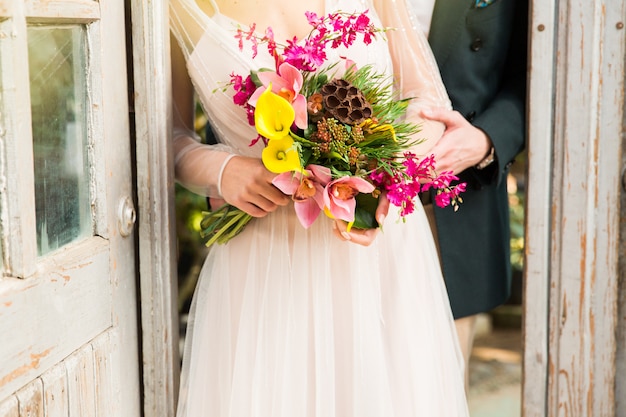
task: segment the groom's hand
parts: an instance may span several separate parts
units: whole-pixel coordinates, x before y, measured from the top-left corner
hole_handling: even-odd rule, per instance
[[[468,168],[476,165],[486,157],[490,150],[492,145],[491,141],[484,131],[475,127],[464,118],[458,111],[437,108],[422,110],[422,116],[426,119],[434,120],[442,122],[446,127],[444,134],[431,149],[430,153],[434,154],[437,172],[451,171],[456,175]]]

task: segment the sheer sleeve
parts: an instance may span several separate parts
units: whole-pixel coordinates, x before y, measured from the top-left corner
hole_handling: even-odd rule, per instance
[[[176,180],[186,188],[200,195],[211,197],[221,197],[221,179],[223,171],[226,165],[234,155],[229,148],[224,145],[210,145],[202,144],[199,137],[191,130],[180,127],[175,127],[173,133],[173,141],[175,172]]]
[[[202,144],[199,137],[193,130],[193,122],[195,111],[193,87],[189,78],[186,63],[202,38],[208,21],[207,17],[195,2],[184,0],[170,0],[169,4],[171,32],[176,43],[172,45],[172,63],[174,110],[174,128],[172,134],[176,180],[190,190],[201,195],[212,197],[219,197],[221,177],[224,168],[233,155],[232,148],[223,144],[211,145]]]
[[[444,125],[438,122],[423,120],[420,116],[420,109],[435,107],[451,108],[451,104],[444,86],[435,60],[424,34],[420,28],[413,24],[415,19],[411,20],[405,0],[373,0],[375,8],[384,26],[394,28],[386,33],[388,40],[393,62],[396,81],[403,98],[412,98],[407,113],[407,118],[414,122],[421,123],[422,128],[417,137],[425,139],[414,151],[419,155],[425,155],[443,133]]]

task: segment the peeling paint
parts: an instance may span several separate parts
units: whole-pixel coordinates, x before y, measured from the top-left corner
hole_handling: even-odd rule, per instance
[[[1,387],[28,372],[39,367],[40,362],[42,358],[46,357],[54,348],[50,348],[38,354],[30,354],[31,361],[14,370],[0,379],[0,387]]]

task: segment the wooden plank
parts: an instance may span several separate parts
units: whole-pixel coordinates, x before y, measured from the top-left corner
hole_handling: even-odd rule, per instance
[[[176,300],[177,288],[176,284],[175,227],[172,158],[170,137],[171,131],[171,108],[171,93],[168,14],[167,3],[148,3],[141,0],[131,0],[130,5],[133,18],[132,33],[135,101],[137,179],[139,234],[140,283],[141,295],[143,342],[142,348],[144,384],[144,412],[146,417],[174,416],[178,385],[179,356],[178,351],[178,329]]]
[[[626,256],[620,256],[620,271],[619,293],[618,308],[618,328],[616,340],[616,383],[615,385],[616,417],[626,417]],[[621,193],[620,250],[622,254],[626,253],[626,190],[623,189]],[[623,151],[623,166],[626,166],[626,153]],[[623,140],[622,150],[626,149],[626,140]]]
[[[0,183],[2,190],[0,194],[0,207],[2,207],[0,222],[2,232],[3,260],[4,275],[19,277],[27,277],[34,273],[37,250],[36,246],[35,213],[33,154],[29,89],[23,87],[29,85],[27,34],[23,3],[18,0],[11,0],[12,19],[0,22],[0,55],[3,57],[0,70],[1,83],[0,99],[1,103],[10,103],[10,106],[4,106],[0,115]]]
[[[551,213],[549,205],[551,190],[552,144],[554,116],[552,95],[545,93],[555,90],[555,51],[554,47],[557,30],[555,14],[556,0],[534,1],[530,8],[529,29],[530,40],[529,47],[528,126],[528,149],[527,189],[525,213],[526,219],[525,247],[524,312],[524,359],[523,363],[522,412],[524,417],[542,417],[546,415],[547,402],[546,393],[548,377],[548,331],[547,327],[550,255],[550,221]]]
[[[620,251],[620,202],[621,174],[624,166],[622,161],[624,149],[619,138],[625,133],[623,121],[626,114],[625,92],[626,82],[626,33],[624,26],[626,15],[626,0],[616,1],[606,0],[600,4],[600,18],[603,25],[602,32],[598,37],[601,41],[599,51],[601,57],[600,92],[600,101],[598,111],[598,138],[596,198],[594,225],[596,231],[594,275],[595,281],[591,298],[593,304],[590,315],[594,321],[594,341],[591,388],[593,393],[592,404],[586,409],[591,411],[591,415],[618,415],[616,408],[616,379],[625,375],[618,375],[616,364],[626,371],[626,364],[617,361],[616,349],[619,344],[617,337],[619,327],[626,325],[625,321],[620,321],[618,313],[620,272],[619,263],[625,252]],[[621,417],[626,417],[623,409]],[[625,300],[623,293],[620,297]]]
[[[616,404],[616,417],[626,417],[626,256],[619,256],[619,276],[618,325],[616,341],[616,390],[615,394]],[[626,110],[623,115],[622,146],[621,154],[622,162],[622,172],[620,196],[621,196],[620,207],[621,212],[620,219],[620,239],[619,254],[626,254]]]
[[[142,359],[139,353],[140,339],[137,274],[136,265],[138,258],[135,248],[136,234],[125,235],[120,232],[119,221],[120,202],[133,198],[134,192],[132,161],[133,152],[131,146],[129,111],[129,91],[127,83],[127,31],[120,28],[130,27],[130,15],[126,21],[125,5],[129,2],[115,1],[100,1],[101,20],[89,26],[97,26],[97,36],[100,40],[99,58],[101,69],[97,75],[101,77],[103,111],[102,115],[103,139],[101,143],[104,148],[100,154],[106,160],[104,183],[107,199],[107,237],[111,243],[109,271],[112,282],[112,320],[116,337],[112,350],[113,380],[117,388],[115,395],[117,412],[112,414],[132,417],[141,416],[141,373]],[[151,6],[158,8],[161,2],[150,2]]]
[[[4,398],[66,357],[78,347],[94,338],[112,324],[111,283],[107,278],[109,270],[109,249],[107,241],[97,236],[82,242],[74,244],[41,262],[39,274],[27,280],[15,279],[4,279],[0,286],[0,334],[5,335],[0,346],[0,398]],[[92,256],[85,260],[86,253]]]
[[[96,389],[95,404],[96,414],[92,417],[105,417],[123,414],[116,406],[117,402],[114,394],[115,388],[113,385],[114,377],[113,373],[114,365],[112,362],[112,352],[114,348],[111,338],[115,330],[108,330],[91,342],[93,352],[94,374],[94,385]],[[118,386],[122,385],[121,382]]]
[[[69,417],[96,416],[95,406],[96,402],[95,399],[96,389],[94,375],[93,353],[91,345],[87,344],[82,348],[77,351],[64,361],[67,373],[68,401]]]
[[[45,417],[69,417],[68,400],[67,372],[64,364],[60,363],[49,370],[41,376],[43,387]]]
[[[121,135],[116,141],[121,141],[126,135],[119,131],[119,127],[113,127],[105,125],[106,113],[117,113],[104,104],[105,89],[104,80],[104,66],[107,60],[102,51],[107,38],[103,38],[104,27],[103,22],[97,21],[88,26],[89,52],[88,60],[90,68],[88,79],[90,87],[88,102],[92,134],[91,144],[93,148],[93,154],[101,156],[91,161],[93,170],[92,183],[96,200],[94,207],[95,234],[110,239],[117,234],[117,226],[108,220],[115,217],[117,210],[116,204],[119,196],[110,195],[107,191],[107,182],[111,181],[114,177],[110,172],[126,172],[127,168],[123,169],[122,165],[125,160],[120,153],[125,150],[118,142],[115,147],[119,147],[119,167],[107,167],[108,159],[104,157],[114,141],[107,142],[107,130]],[[125,77],[123,73],[124,65],[115,70],[116,76]],[[112,103],[110,105],[125,108],[125,101]],[[126,122],[126,117],[114,123],[124,126],[122,121]],[[110,91],[114,91],[115,82],[111,81]],[[116,62],[111,55],[108,60]],[[122,93],[118,85],[118,94]],[[124,100],[123,95],[118,100]],[[122,83],[125,89],[127,84]],[[113,120],[109,118],[111,124]],[[113,201],[108,201],[109,197]]]
[[[20,390],[16,394],[19,404],[20,417],[44,417],[43,394],[42,380],[36,379]]]
[[[626,253],[626,109],[622,113],[621,161],[620,208],[621,212],[619,229],[620,241],[618,253],[623,255],[619,257],[619,283],[618,287],[619,291],[618,300],[618,325],[616,341],[616,372],[615,395],[616,406],[615,417],[626,417],[626,256],[622,256]],[[626,13],[623,12],[625,7],[622,3],[622,10],[620,15],[619,11],[611,10],[612,16],[622,16],[622,20],[615,23],[617,32],[622,32],[622,42],[626,28]],[[624,97],[622,97],[622,104],[624,101]],[[624,94],[623,87],[621,93]],[[621,70],[626,73],[626,70]]]
[[[85,23],[100,19],[100,3],[92,0],[25,0],[25,13],[29,22],[41,22],[50,21],[66,23],[74,22],[75,23]]]
[[[618,201],[617,184],[619,169],[619,141],[614,140],[621,134],[623,98],[618,99],[616,93],[623,89],[623,67],[624,39],[606,13],[608,2],[601,0],[591,1],[575,0],[559,3],[559,24],[555,122],[554,169],[546,174],[552,178],[552,219],[549,318],[549,355],[550,359],[547,415],[598,416],[614,416],[615,347],[617,276]],[[623,9],[625,2],[621,0],[612,4]]]
[[[4,401],[0,402],[0,417],[19,417],[19,403],[17,398],[13,395],[5,399]]]

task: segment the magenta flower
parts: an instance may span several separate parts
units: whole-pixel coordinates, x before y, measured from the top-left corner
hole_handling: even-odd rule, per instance
[[[344,176],[333,181],[327,184],[325,188],[324,199],[324,207],[333,217],[350,223],[354,221],[356,204],[355,196],[360,193],[370,193],[374,191],[375,186],[362,178],[351,176]]]
[[[297,38],[292,39],[294,40],[288,40],[283,54],[285,61],[291,64],[299,70],[310,72],[314,71],[326,61],[327,56],[325,50],[325,42],[321,43],[314,39],[309,38],[305,40],[304,46],[299,44]]]
[[[323,24],[324,19],[323,18],[318,16],[316,12],[306,11],[305,14],[306,17],[308,22],[312,27],[316,27]]]
[[[432,188],[436,190],[435,203],[440,207],[451,205],[458,210],[458,203],[463,201],[459,194],[465,191],[466,183],[451,185],[452,182],[460,179],[448,171],[436,174],[434,156],[432,155],[421,160],[414,154],[410,152],[404,152],[403,169],[386,171],[382,170],[370,173],[369,178],[375,186],[387,193],[387,197],[390,203],[400,208],[400,216],[404,217],[413,212],[415,208],[415,200],[420,192],[426,192]]]
[[[350,47],[361,36],[365,45],[369,45],[379,32],[385,31],[375,27],[367,15],[368,11],[358,14],[351,14],[339,12],[320,17],[316,13],[306,12],[307,21],[312,28],[303,43],[296,37],[286,41],[286,45],[280,45],[276,43],[272,29],[267,28],[264,36],[257,36],[255,25],[251,25],[248,30],[238,29],[236,36],[241,50],[245,41],[250,42],[254,58],[257,54],[259,45],[266,44],[269,54],[274,57],[277,69],[284,62],[288,62],[299,70],[310,72],[314,71],[322,65],[327,59],[326,51],[328,47],[337,48],[341,46]]]
[[[461,183],[454,186],[448,186],[442,189],[438,190],[435,196],[435,202],[437,206],[442,208],[452,204],[455,211],[458,209],[458,204],[454,203],[457,201],[461,201],[460,196],[461,193],[465,192],[466,188],[466,183]]]
[[[303,227],[309,228],[318,217],[324,205],[324,187],[331,179],[331,173],[329,168],[317,165],[308,165],[305,170],[306,175],[296,172],[286,172],[276,176],[272,182],[277,188],[287,195],[291,195],[294,202],[294,208],[297,216]]]
[[[270,84],[273,92],[287,100],[292,106],[295,112],[295,123],[298,128],[302,129],[306,129],[308,125],[307,104],[306,97],[299,93],[303,83],[303,76],[299,70],[289,63],[286,62],[281,64],[277,73],[272,71],[260,71],[257,74],[264,86],[257,88],[251,96],[248,102],[250,105],[255,106],[258,99]]]
[[[232,87],[235,91],[233,98],[233,102],[237,105],[242,107],[245,109],[248,122],[252,127],[254,124],[254,108],[248,103],[249,99],[257,88],[249,74],[245,79],[240,75],[233,73],[230,74]]]

